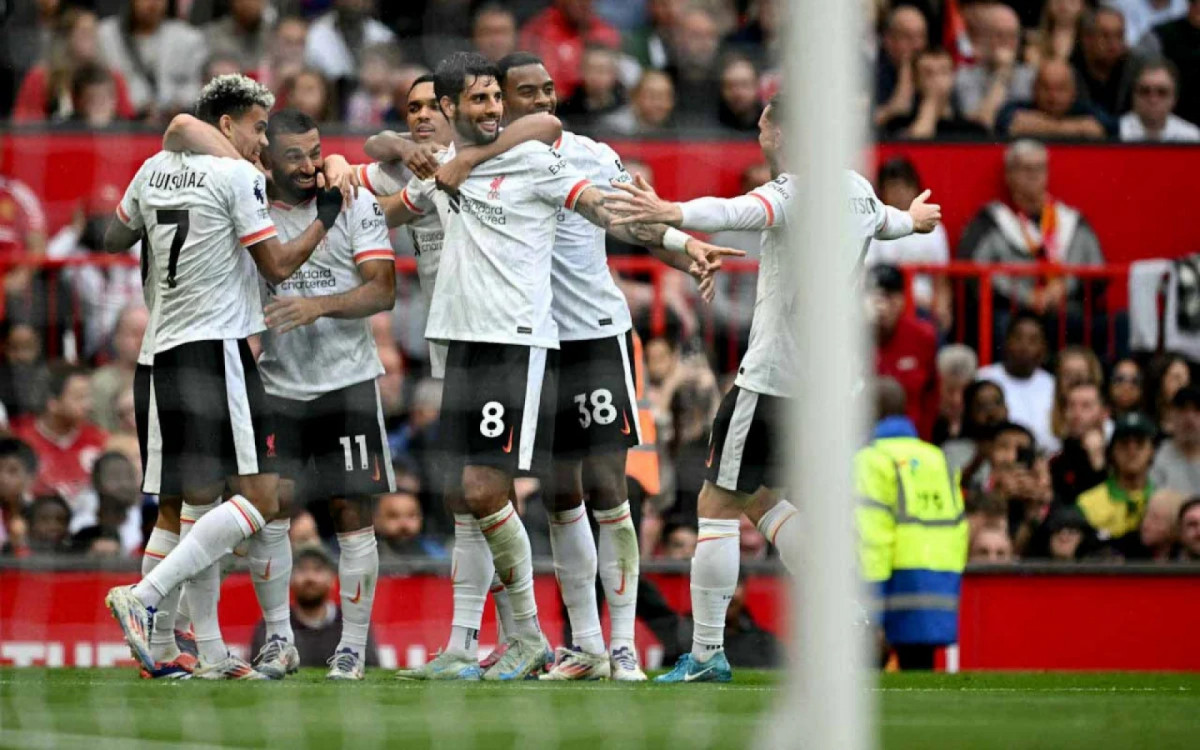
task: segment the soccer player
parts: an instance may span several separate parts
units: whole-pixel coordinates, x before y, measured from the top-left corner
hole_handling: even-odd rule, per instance
[[[625,222],[659,222],[701,231],[762,229],[762,258],[749,345],[733,388],[722,401],[712,429],[706,481],[699,497],[699,537],[692,563],[691,585],[694,631],[692,652],[682,655],[672,671],[656,679],[661,682],[728,682],[733,677],[723,649],[726,610],[737,583],[739,560],[739,519],[743,512],[776,547],[789,570],[795,571],[799,540],[797,528],[786,524],[799,512],[790,502],[780,499],[786,467],[783,420],[790,410],[786,400],[795,396],[795,379],[798,368],[793,320],[795,293],[788,288],[795,272],[794,257],[788,252],[789,210],[796,188],[794,175],[783,168],[779,100],[772,101],[760,119],[760,144],[776,178],[745,195],[730,199],[702,198],[680,204],[663,201],[643,182],[616,185],[622,192],[609,198],[609,207]],[[846,171],[856,255],[871,238],[894,239],[915,232],[930,233],[941,218],[939,206],[925,203],[928,191],[917,198],[906,212],[885,206],[862,175]]]
[[[551,148],[525,143],[475,166],[454,196],[414,178],[388,206],[390,224],[437,210],[447,229],[426,337],[449,342],[441,424],[447,443],[462,462],[463,502],[484,537],[513,605],[514,631],[504,655],[482,678],[490,680],[521,679],[543,668],[551,654],[536,618],[529,540],[522,523],[508,498],[514,474],[548,468],[553,427],[558,329],[551,313],[551,257],[557,213],[565,207],[604,227],[612,223],[601,192]],[[493,143],[499,135],[503,106],[497,68],[477,54],[455,54],[438,66],[434,84],[441,108],[453,126],[456,151]],[[706,264],[719,250],[666,226],[640,226],[628,230],[617,228],[613,233],[629,242],[668,246]],[[474,662],[469,658],[443,653],[438,659]]]
[[[243,75],[215,77],[200,93],[196,116],[213,126],[236,148],[241,160],[163,151],[145,161],[128,188],[104,239],[107,250],[118,253],[144,235],[143,269],[145,292],[151,316],[134,383],[144,469],[143,492],[160,495],[160,519],[149,541],[142,582],[109,590],[106,603],[121,628],[136,660],[151,674],[180,677],[185,671],[172,664],[175,643],[153,652],[148,641],[152,617],[161,612],[165,630],[172,631],[180,584],[212,566],[224,553],[249,537],[252,557],[271,557],[278,541],[256,536],[278,511],[278,476],[273,470],[274,438],[261,379],[246,338],[265,329],[258,275],[280,284],[305,262],[324,237],[341,210],[342,196],[336,189],[318,191],[315,220],[290,242],[281,242],[268,212],[265,179],[253,164],[266,144],[267,113],[275,102],[269,91]],[[261,679],[266,676],[227,652],[218,635],[216,642],[197,640],[201,655],[194,676],[212,679]],[[230,500],[197,519],[190,534],[179,540],[178,523],[182,502],[204,507],[220,497],[227,484],[234,491]]]
[[[393,308],[395,296],[395,261],[382,211],[372,193],[361,190],[328,233],[322,248],[282,284],[267,286],[266,324],[259,367],[275,421],[278,464],[283,477],[279,517],[286,519],[295,486],[311,461],[317,481],[309,496],[329,500],[339,544],[339,582],[343,610],[342,638],[330,659],[329,680],[362,680],[368,629],[378,571],[378,556],[372,520],[372,502],[377,495],[394,491],[395,483],[376,380],[383,370],[366,317]],[[301,234],[314,217],[318,178],[324,167],[319,130],[314,120],[292,108],[271,115],[263,162],[272,175],[270,216],[284,238]],[[254,664],[274,662],[282,650],[288,669],[295,670],[291,642],[280,630],[280,623],[288,621],[289,568],[278,566],[272,581],[279,582],[278,601],[272,600],[265,642]],[[203,150],[202,131],[210,127],[195,121],[186,124],[189,150]],[[263,567],[272,561],[250,558],[251,572],[263,578]]]

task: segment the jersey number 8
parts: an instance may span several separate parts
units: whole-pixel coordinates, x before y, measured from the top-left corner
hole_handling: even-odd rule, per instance
[[[494,438],[500,436],[504,431],[504,424],[503,419],[505,412],[504,406],[499,401],[490,401],[485,404],[482,410],[482,420],[480,424],[480,433],[487,438]]]
[[[588,408],[588,394],[584,393],[575,395],[573,400],[577,404],[579,411],[579,421],[582,429],[588,429],[593,422],[603,426],[614,422],[618,413],[613,403],[612,391],[606,389],[597,389],[590,394],[590,403],[591,409]]]

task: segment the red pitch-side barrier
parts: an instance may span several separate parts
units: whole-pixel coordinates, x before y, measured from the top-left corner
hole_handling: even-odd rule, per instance
[[[1200,250],[1194,228],[1193,201],[1195,176],[1200,173],[1200,146],[1182,145],[1051,144],[1049,188],[1053,195],[1080,209],[1095,228],[1109,263],[1124,263],[1145,257],[1174,257]],[[56,132],[23,128],[0,133],[0,174],[15,176],[28,184],[44,201],[52,229],[67,223],[81,200],[94,205],[98,196],[120,194],[140,163],[159,149],[160,133],[112,133]],[[911,159],[943,208],[945,224],[953,247],[973,214],[988,201],[1004,196],[1003,165],[1004,144],[892,142],[878,144],[871,164],[900,154]],[[742,170],[763,160],[754,140],[719,141],[690,140],[686,141],[611,141],[625,160],[641,160],[651,167],[657,188],[664,197],[681,200],[707,195],[737,195]],[[326,153],[342,153],[352,160],[365,160],[363,135],[326,135],[323,143]]]
[[[1075,566],[1070,569],[1016,567],[966,575],[962,593],[959,668],[966,670],[1043,669],[1200,671],[1200,651],[1194,647],[1195,634],[1200,631],[1200,569],[1176,571],[1160,568],[1151,573],[1124,569]],[[136,579],[135,574],[92,572],[37,572],[0,568],[0,664],[68,666],[102,666],[128,662],[128,652],[101,601],[107,588]],[[451,590],[444,577],[424,574],[409,576],[385,576],[379,580],[372,624],[385,666],[405,665],[443,645],[452,612]],[[224,632],[229,643],[247,645],[259,612],[248,576],[236,573],[224,583],[220,607]],[[783,632],[783,579],[752,575],[747,582],[747,607],[762,625],[778,633]],[[552,643],[560,641],[562,626],[554,579],[549,575],[538,575],[535,584],[541,622]],[[683,613],[690,609],[686,575],[650,574],[672,607]],[[640,623],[638,637],[644,652],[652,652],[657,642]],[[484,642],[495,639],[491,607],[485,615]]]

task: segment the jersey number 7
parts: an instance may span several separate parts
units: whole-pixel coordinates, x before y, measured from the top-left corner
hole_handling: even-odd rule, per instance
[[[176,227],[169,250],[167,284],[169,288],[175,288],[177,284],[176,277],[178,258],[182,247],[186,240],[190,226],[190,216],[189,211],[182,209],[159,209],[156,213],[157,222],[159,226],[172,225]]]

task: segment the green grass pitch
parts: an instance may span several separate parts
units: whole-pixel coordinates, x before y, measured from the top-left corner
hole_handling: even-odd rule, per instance
[[[396,682],[388,671],[376,670],[361,684],[328,684],[319,670],[308,670],[281,683],[142,682],[129,670],[0,670],[0,748],[114,750],[249,748],[355,748],[571,748],[575,750],[611,750],[615,748],[753,748],[760,723],[778,695],[775,675],[741,670],[733,684],[678,686],[602,684],[424,684]],[[1124,674],[883,675],[873,694],[879,705],[882,748],[922,749],[1147,748],[1166,750],[1200,747],[1200,675]],[[798,736],[796,747],[810,747]]]

